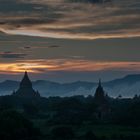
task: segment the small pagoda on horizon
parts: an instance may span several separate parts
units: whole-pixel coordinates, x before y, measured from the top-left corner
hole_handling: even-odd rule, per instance
[[[14,91],[12,95],[14,96],[23,97],[31,98],[36,97],[40,97],[40,95],[38,91],[36,91],[33,89],[31,80],[30,80],[27,72],[26,70],[23,78],[21,82],[20,83],[19,89],[16,91]]]
[[[109,116],[109,115],[111,111],[110,105],[108,100],[109,96],[105,93],[101,83],[101,80],[99,80],[98,86],[95,92],[94,99],[94,101],[97,106],[97,117],[100,119],[104,119]]]
[[[99,79],[98,87],[97,88],[95,92],[94,99],[98,104],[102,104],[106,103],[106,95],[103,88],[101,83],[101,79]]]

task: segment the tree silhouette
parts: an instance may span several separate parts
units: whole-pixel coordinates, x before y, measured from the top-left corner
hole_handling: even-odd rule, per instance
[[[20,114],[15,111],[7,111],[9,110],[0,112],[0,139],[3,140],[39,140],[39,139],[41,135],[39,130],[33,127],[33,125],[30,121],[26,119]]]
[[[53,128],[52,133],[51,132],[53,139],[63,140],[62,139],[70,140],[74,137],[74,133],[71,127],[65,127],[61,126],[63,127],[57,127]]]

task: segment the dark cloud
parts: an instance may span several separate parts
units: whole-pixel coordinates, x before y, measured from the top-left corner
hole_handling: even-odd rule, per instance
[[[41,4],[27,3],[22,2],[24,1],[18,0],[0,0],[0,12],[6,12],[6,13],[18,11],[35,11],[36,10],[35,7],[39,6],[43,6]]]
[[[29,26],[27,27],[36,25],[47,24],[52,23],[58,21],[56,19],[52,18],[46,18],[48,17],[44,18],[38,17],[33,18],[31,17],[32,18],[26,17],[28,18],[13,19],[15,18],[11,19],[4,19],[4,21],[0,22],[0,25],[4,25],[8,27],[9,28],[14,28],[12,29],[17,28],[21,28],[25,26]]]
[[[31,49],[31,47],[29,46],[26,46],[22,48],[26,49]]]
[[[38,17],[37,19],[36,17],[34,18],[30,17],[32,18],[26,18],[14,20],[7,20],[1,24],[17,25],[19,25],[20,28],[20,25],[34,25],[35,23],[35,25],[39,24],[43,24],[48,23],[55,22],[56,20],[52,18],[42,18],[42,19]]]
[[[62,46],[57,45],[51,45],[47,47],[50,48],[58,48]]]
[[[3,58],[11,58],[9,59],[13,58],[17,58],[15,59],[21,58],[25,58],[23,57],[27,56],[27,54],[21,53],[16,53],[9,51],[5,51],[7,52],[0,52],[0,57]]]
[[[91,3],[100,3],[111,2],[113,0],[68,0],[66,1],[74,2],[78,2]]]
[[[26,46],[22,48],[24,49],[37,49],[41,48],[39,49],[44,48],[60,48],[62,46],[56,45],[47,45],[47,44],[43,46],[34,46],[36,45],[32,46]]]
[[[42,24],[46,24],[54,22],[63,15],[60,13],[55,12],[55,11],[53,8],[53,7],[46,5],[48,4],[40,3],[35,3],[31,1],[27,2],[23,0],[0,0],[0,17],[1,15],[0,22],[1,27],[3,25],[8,26],[6,27],[10,26],[10,28],[19,28],[25,26],[35,25]]]

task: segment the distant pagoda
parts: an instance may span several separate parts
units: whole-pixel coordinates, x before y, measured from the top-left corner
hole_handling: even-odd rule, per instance
[[[40,97],[40,96],[39,92],[34,90],[32,86],[32,83],[29,78],[28,75],[27,71],[26,70],[23,78],[21,82],[20,83],[19,89],[16,91],[14,91],[12,95],[20,97],[30,97],[28,98],[36,97]]]
[[[106,101],[106,96],[103,88],[101,84],[101,80],[99,80],[99,83],[97,88],[95,92],[94,99],[98,104],[104,104]]]
[[[97,88],[95,92],[94,99],[95,104],[97,105],[97,115],[99,119],[103,119],[107,117],[110,113],[111,109],[108,101],[109,97],[106,93],[105,95],[105,93],[101,83],[101,80],[99,80],[99,83]]]

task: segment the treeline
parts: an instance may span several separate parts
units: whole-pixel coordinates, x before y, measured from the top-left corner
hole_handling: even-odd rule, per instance
[[[97,104],[93,96],[83,97],[85,96],[80,96],[66,97],[62,98],[60,97],[38,98],[28,98],[9,96],[1,96],[0,99],[0,109],[9,109],[16,110],[30,118],[44,118],[49,121],[47,122],[62,124],[60,123],[67,124],[80,124],[87,121],[89,122],[98,124],[103,123],[118,124],[125,125],[129,125],[140,126],[140,97],[136,96],[132,99],[117,99],[119,98],[114,99],[109,97],[106,97],[108,102],[107,101],[108,108],[106,108],[104,104]],[[109,109],[110,111],[105,112],[107,111],[105,110]],[[103,114],[102,117],[98,116],[102,114]],[[101,108],[102,106],[105,108]],[[101,111],[100,108],[102,109]]]
[[[132,139],[136,140],[140,139],[139,130],[140,132],[140,97],[136,96],[132,99],[121,99],[119,98],[115,99],[107,97],[108,104],[110,111],[105,114],[107,110],[100,110],[100,105],[97,104],[94,97],[90,96],[86,97],[82,96],[64,97],[64,98],[59,97],[39,98],[23,98],[11,96],[4,96],[0,98],[0,139],[5,140],[10,140],[10,138],[14,138],[14,140],[46,140],[92,140],[127,140]],[[107,127],[112,128],[112,131],[108,132],[109,134],[105,133]],[[124,128],[129,130],[125,134],[121,132]],[[101,126],[98,133],[96,131],[96,126]],[[103,111],[102,118],[100,116],[102,112]],[[114,134],[114,130],[118,131]],[[118,125],[120,127],[118,130]]]
[[[73,126],[68,126],[64,125],[56,126],[54,125],[51,130],[45,129],[44,131],[50,132],[46,134],[45,134],[40,131],[40,129],[35,127],[34,123],[30,120],[26,118],[21,114],[15,111],[9,110],[4,110],[0,112],[0,139],[5,140],[47,140],[133,140],[138,140],[140,139],[140,135],[133,134],[129,134],[125,135],[124,134],[120,134],[120,132],[117,132],[117,134],[110,134],[109,136],[103,135],[100,136],[93,132],[95,131],[92,130],[84,130],[86,131],[82,134],[78,134]]]

